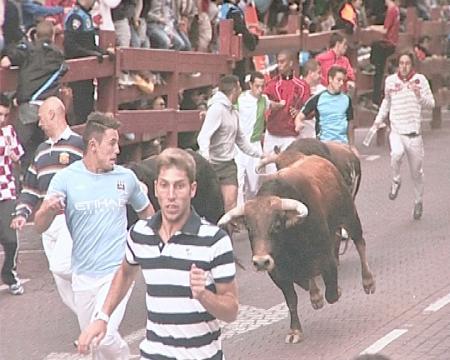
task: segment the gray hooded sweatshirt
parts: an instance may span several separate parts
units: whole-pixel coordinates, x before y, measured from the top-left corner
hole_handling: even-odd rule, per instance
[[[209,105],[204,122],[197,138],[200,154],[212,163],[217,163],[229,161],[235,159],[235,144],[246,154],[253,157],[262,157],[260,149],[252,146],[248,141],[239,126],[239,114],[227,96],[223,92],[219,91],[209,100]]]

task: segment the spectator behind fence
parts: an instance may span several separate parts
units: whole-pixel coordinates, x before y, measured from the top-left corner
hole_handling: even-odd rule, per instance
[[[1,272],[1,279],[9,287],[9,292],[13,295],[21,295],[24,291],[16,272],[18,249],[17,235],[15,231],[8,226],[11,219],[15,204],[16,194],[16,187],[13,172],[13,166],[18,163],[24,152],[18,140],[14,129],[12,125],[8,125],[8,117],[10,109],[10,99],[2,93],[0,93],[0,242],[4,251],[4,260]]]
[[[175,9],[175,0],[152,0],[147,17],[147,30],[150,41],[152,47],[163,49],[170,49],[186,51],[191,49],[191,45],[187,35],[180,31],[178,27]]]
[[[385,95],[373,125],[373,129],[378,129],[389,115],[391,130],[389,136],[391,155],[392,181],[389,196],[389,200],[395,200],[401,185],[401,178],[400,167],[405,154],[409,164],[411,176],[414,184],[415,196],[413,215],[414,220],[420,220],[423,211],[424,177],[423,166],[424,148],[421,130],[421,108],[433,108],[436,102],[430,89],[429,83],[424,75],[416,73],[414,69],[414,56],[410,53],[402,53],[398,60],[398,73],[390,75],[385,79]]]
[[[36,25],[40,21],[46,17],[65,13],[64,12],[64,8],[61,6],[46,6],[36,1],[32,0],[21,0],[20,2],[21,6],[23,26],[24,26],[25,30],[28,30]]]
[[[149,38],[147,34],[147,26],[146,15],[147,15],[151,5],[151,0],[137,0],[135,11],[131,24],[131,46],[137,48],[150,48],[150,42]]]
[[[36,39],[33,43],[26,41],[20,42],[17,46],[8,48],[7,56],[3,58],[0,63],[2,67],[19,66],[19,71],[17,84],[16,101],[19,107],[19,118],[16,124],[17,134],[25,149],[25,155],[22,160],[21,167],[24,173],[31,161],[33,155],[37,147],[44,139],[44,135],[38,126],[38,116],[39,102],[51,96],[58,95],[61,85],[61,79],[67,70],[62,52],[53,45],[54,37],[54,27],[50,21],[41,21],[36,27]]]
[[[4,21],[2,27],[2,31],[4,38],[4,45],[3,52],[0,54],[4,55],[6,50],[9,46],[13,46],[19,42],[24,36],[23,32],[21,28],[21,20],[20,11],[18,6],[15,1],[11,0],[5,0],[5,8]]]
[[[343,29],[346,33],[351,34],[358,28],[360,23],[360,18],[359,20],[361,10],[363,5],[363,0],[346,0],[341,6],[338,11],[336,23],[333,29]]]
[[[321,81],[322,85],[327,86],[328,84],[328,72],[332,66],[338,66],[344,68],[347,73],[346,82],[344,85],[344,91],[355,89],[355,73],[349,59],[345,55],[348,48],[348,43],[345,37],[338,33],[333,33],[330,37],[329,48],[330,49],[316,56],[316,60],[320,63],[321,69]]]
[[[131,26],[136,10],[136,0],[121,0],[118,6],[111,10],[112,20],[113,20],[116,37],[116,45],[122,47],[130,47],[131,43]]]
[[[418,42],[414,47],[414,51],[415,55],[419,61],[423,61],[424,60],[428,57],[429,57],[433,56],[429,49],[431,38],[430,36],[426,35],[420,37]]]
[[[64,51],[67,59],[78,58],[88,56],[96,56],[99,62],[103,62],[103,55],[109,55],[110,60],[113,56],[113,50],[109,49],[105,50],[96,45],[95,38],[95,30],[92,18],[89,12],[91,10],[95,0],[77,0],[77,3],[67,15],[64,26]],[[94,88],[93,79],[88,79],[70,83],[73,95],[73,100],[74,118],[70,125],[77,125],[85,122],[88,115],[94,110]]]
[[[369,71],[372,75],[374,71],[372,101],[376,110],[382,101],[382,85],[386,61],[388,57],[394,53],[399,40],[400,18],[400,10],[395,0],[385,0],[387,8],[386,14],[383,25],[373,25],[369,26],[369,29],[374,30],[383,34],[383,40],[373,42],[370,56],[370,60],[372,67]]]

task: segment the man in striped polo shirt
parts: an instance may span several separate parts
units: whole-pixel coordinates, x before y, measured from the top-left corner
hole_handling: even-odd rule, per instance
[[[390,125],[391,129],[389,137],[391,150],[391,164],[393,177],[388,199],[395,200],[401,184],[400,169],[402,158],[406,155],[415,189],[415,201],[413,213],[413,217],[416,221],[421,218],[423,211],[424,178],[423,169],[424,150],[421,132],[421,108],[433,108],[436,104],[428,82],[424,75],[416,73],[413,67],[414,63],[414,55],[410,53],[402,53],[399,58],[397,73],[388,76],[385,81],[385,95],[373,125],[374,129],[378,129],[389,114]]]
[[[22,191],[19,197],[11,224],[11,228],[21,231],[37,206],[45,198],[50,181],[56,173],[82,157],[84,145],[81,137],[70,129],[67,124],[64,104],[56,97],[48,97],[39,108],[39,125],[49,139],[39,145],[24,178]],[[71,265],[72,239],[66,225],[64,212],[56,216],[50,227],[42,235],[43,246],[49,263],[49,268],[53,275],[57,288],[62,300],[71,310],[75,312],[71,279],[72,275]]]
[[[191,155],[180,149],[170,148],[163,151],[157,158],[157,179],[155,183],[155,190],[161,209],[148,220],[140,220],[130,229],[127,243],[126,256],[115,276],[108,294],[99,315],[82,333],[79,338],[79,351],[83,353],[87,352],[92,341],[99,342],[105,334],[109,317],[126,293],[133,282],[140,266],[147,286],[146,302],[147,306],[147,316],[146,337],[140,345],[141,358],[155,360],[184,359],[198,360],[211,359],[217,360],[224,358],[221,345],[219,320],[230,322],[236,319],[238,311],[238,300],[232,247],[230,238],[223,230],[200,218],[191,205],[191,200],[196,191],[195,170],[195,163]]]

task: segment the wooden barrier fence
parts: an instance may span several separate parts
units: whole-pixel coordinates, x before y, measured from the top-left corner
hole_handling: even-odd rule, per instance
[[[98,84],[96,109],[113,113],[122,121],[121,133],[135,133],[135,141],[123,141],[123,145],[128,145],[166,134],[168,145],[177,146],[177,133],[198,130],[201,126],[199,111],[190,111],[178,110],[180,91],[208,85],[215,85],[222,74],[231,73],[235,61],[255,55],[275,54],[284,49],[316,51],[326,48],[332,32],[306,33],[298,29],[299,15],[290,15],[288,26],[290,34],[260,37],[257,48],[251,53],[243,47],[242,36],[233,34],[233,25],[230,19],[220,23],[219,54],[150,49],[117,48],[115,60],[110,61],[106,56],[101,64],[95,57],[68,60],[69,70],[62,81],[66,83],[73,81],[97,78]],[[147,97],[135,87],[119,88],[118,78],[122,72],[128,70],[145,70],[164,73],[165,84],[156,87],[152,96],[166,95],[168,100],[168,109],[159,111],[153,110],[119,110],[119,104]],[[411,48],[421,35],[428,34],[432,39],[432,51],[436,54],[445,54],[444,44],[447,36],[450,32],[450,24],[439,18],[438,11],[434,11],[432,21],[423,21],[417,18],[415,10],[411,8],[407,12],[406,32],[400,34],[400,43],[397,49]],[[442,57],[428,59],[418,65],[418,70],[431,79],[438,106],[433,112],[432,127],[440,127],[440,106],[450,105],[450,91],[444,87],[444,74],[450,74],[450,60]],[[380,34],[371,30],[359,29],[348,39],[352,44],[367,45],[381,38]],[[17,69],[0,69],[0,91],[10,91],[16,88]],[[356,86],[360,93],[370,91],[372,86],[372,78],[357,71]],[[368,126],[373,120],[374,114],[356,107],[358,126]],[[100,32],[100,45],[104,48],[110,47],[114,44],[115,36],[114,32]],[[356,48],[349,55],[351,60],[356,61]],[[137,145],[134,158],[140,158],[140,147]],[[201,73],[200,77],[193,77],[192,73]],[[81,131],[83,126],[77,126],[76,130]]]

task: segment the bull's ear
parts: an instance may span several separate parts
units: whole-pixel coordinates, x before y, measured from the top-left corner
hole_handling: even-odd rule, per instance
[[[286,228],[287,228],[300,224],[304,221],[306,217],[303,217],[299,216],[298,212],[293,210],[288,210],[286,211],[285,212],[286,219],[285,224]]]

